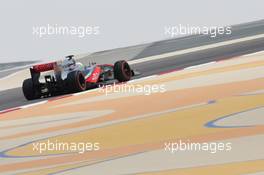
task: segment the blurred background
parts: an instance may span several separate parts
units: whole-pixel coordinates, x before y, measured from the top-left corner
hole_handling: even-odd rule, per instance
[[[41,60],[56,59],[69,54],[78,54],[98,51],[128,46],[160,40],[167,39],[169,35],[165,35],[164,26],[175,26],[181,24],[195,26],[224,26],[264,19],[263,7],[264,2],[260,0],[243,1],[233,0],[234,1],[226,0],[217,1],[205,0],[184,0],[135,0],[131,1],[125,0],[113,0],[109,1],[101,0],[76,0],[72,1],[58,0],[48,0],[44,1],[36,0],[7,0],[1,1],[0,10],[0,18],[1,22],[0,35],[0,62],[7,62],[31,60]],[[62,26],[99,26],[100,34],[96,35],[87,35],[82,38],[70,35],[47,35],[40,38],[33,34],[33,28],[39,26],[47,26],[48,24]]]

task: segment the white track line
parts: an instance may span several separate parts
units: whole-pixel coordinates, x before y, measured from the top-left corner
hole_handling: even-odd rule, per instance
[[[245,55],[242,56],[247,57],[259,55],[264,55],[264,51],[259,51],[257,52]]]
[[[158,76],[159,75],[152,75],[151,76],[143,77],[138,79],[134,79],[127,82],[129,83],[132,83],[144,80],[154,78]]]
[[[8,79],[12,77],[16,76],[22,72],[20,71],[24,71],[23,70],[19,70],[19,71],[13,73],[4,77],[0,78],[0,81]]]
[[[98,90],[98,88],[96,88],[94,89],[85,91],[72,94],[73,96],[77,96],[91,92],[99,91]]]
[[[166,53],[158,55],[151,56],[135,60],[129,61],[127,62],[130,64],[136,64],[160,59],[174,56],[181,55],[188,53],[190,53],[205,50],[219,47],[224,46],[241,42],[249,41],[254,39],[263,38],[264,36],[264,34],[259,34],[261,35],[258,35],[247,37],[231,40],[208,45],[191,48],[177,51]]]
[[[20,106],[21,107],[18,107],[23,109],[35,106],[47,103],[48,101],[49,100],[46,100],[42,101],[34,103],[28,105]]]
[[[212,61],[214,62],[210,62],[202,64],[197,65],[184,68],[184,70],[188,70],[198,68],[209,65],[216,63],[216,61]]]

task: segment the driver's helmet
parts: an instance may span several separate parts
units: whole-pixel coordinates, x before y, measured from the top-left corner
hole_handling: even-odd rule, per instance
[[[74,58],[73,57],[75,56],[72,55],[67,56],[65,59],[63,59],[61,64],[63,68],[64,69],[68,70],[72,70],[76,68],[76,62]]]

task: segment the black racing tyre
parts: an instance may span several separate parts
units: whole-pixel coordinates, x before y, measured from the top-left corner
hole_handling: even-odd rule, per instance
[[[128,63],[124,60],[120,60],[122,61],[117,61],[114,65],[114,72],[115,80],[116,78],[119,82],[123,82],[128,81],[130,80],[132,76],[132,72],[130,67]]]
[[[70,72],[67,77],[67,82],[68,90],[71,92],[80,92],[86,90],[86,83],[85,78],[82,72],[80,71],[72,71],[74,72]]]
[[[27,79],[23,81],[23,85],[22,87],[23,93],[26,99],[28,100],[32,100],[40,98],[41,96],[37,89],[34,88],[33,82],[31,78],[30,78],[28,79]]]

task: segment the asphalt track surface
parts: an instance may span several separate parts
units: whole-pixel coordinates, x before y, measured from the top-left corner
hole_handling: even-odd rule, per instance
[[[238,25],[232,27],[232,35],[228,35],[218,36],[214,38],[206,35],[198,35],[168,40],[124,48],[95,53],[81,59],[79,60],[85,64],[91,61],[95,61],[98,63],[113,63],[117,60],[125,58],[127,60],[136,60],[142,58],[185,49],[221,42],[255,35],[264,34],[264,20],[260,21]],[[264,38],[260,38],[252,40],[220,47],[197,51],[176,56],[164,58],[132,65],[132,68],[135,69],[141,73],[137,78],[148,76],[177,69],[180,69],[191,66],[224,59],[264,50]],[[29,104],[44,100],[48,98],[39,100],[29,101],[25,100],[21,88],[15,88],[0,92],[0,110],[6,109]]]

